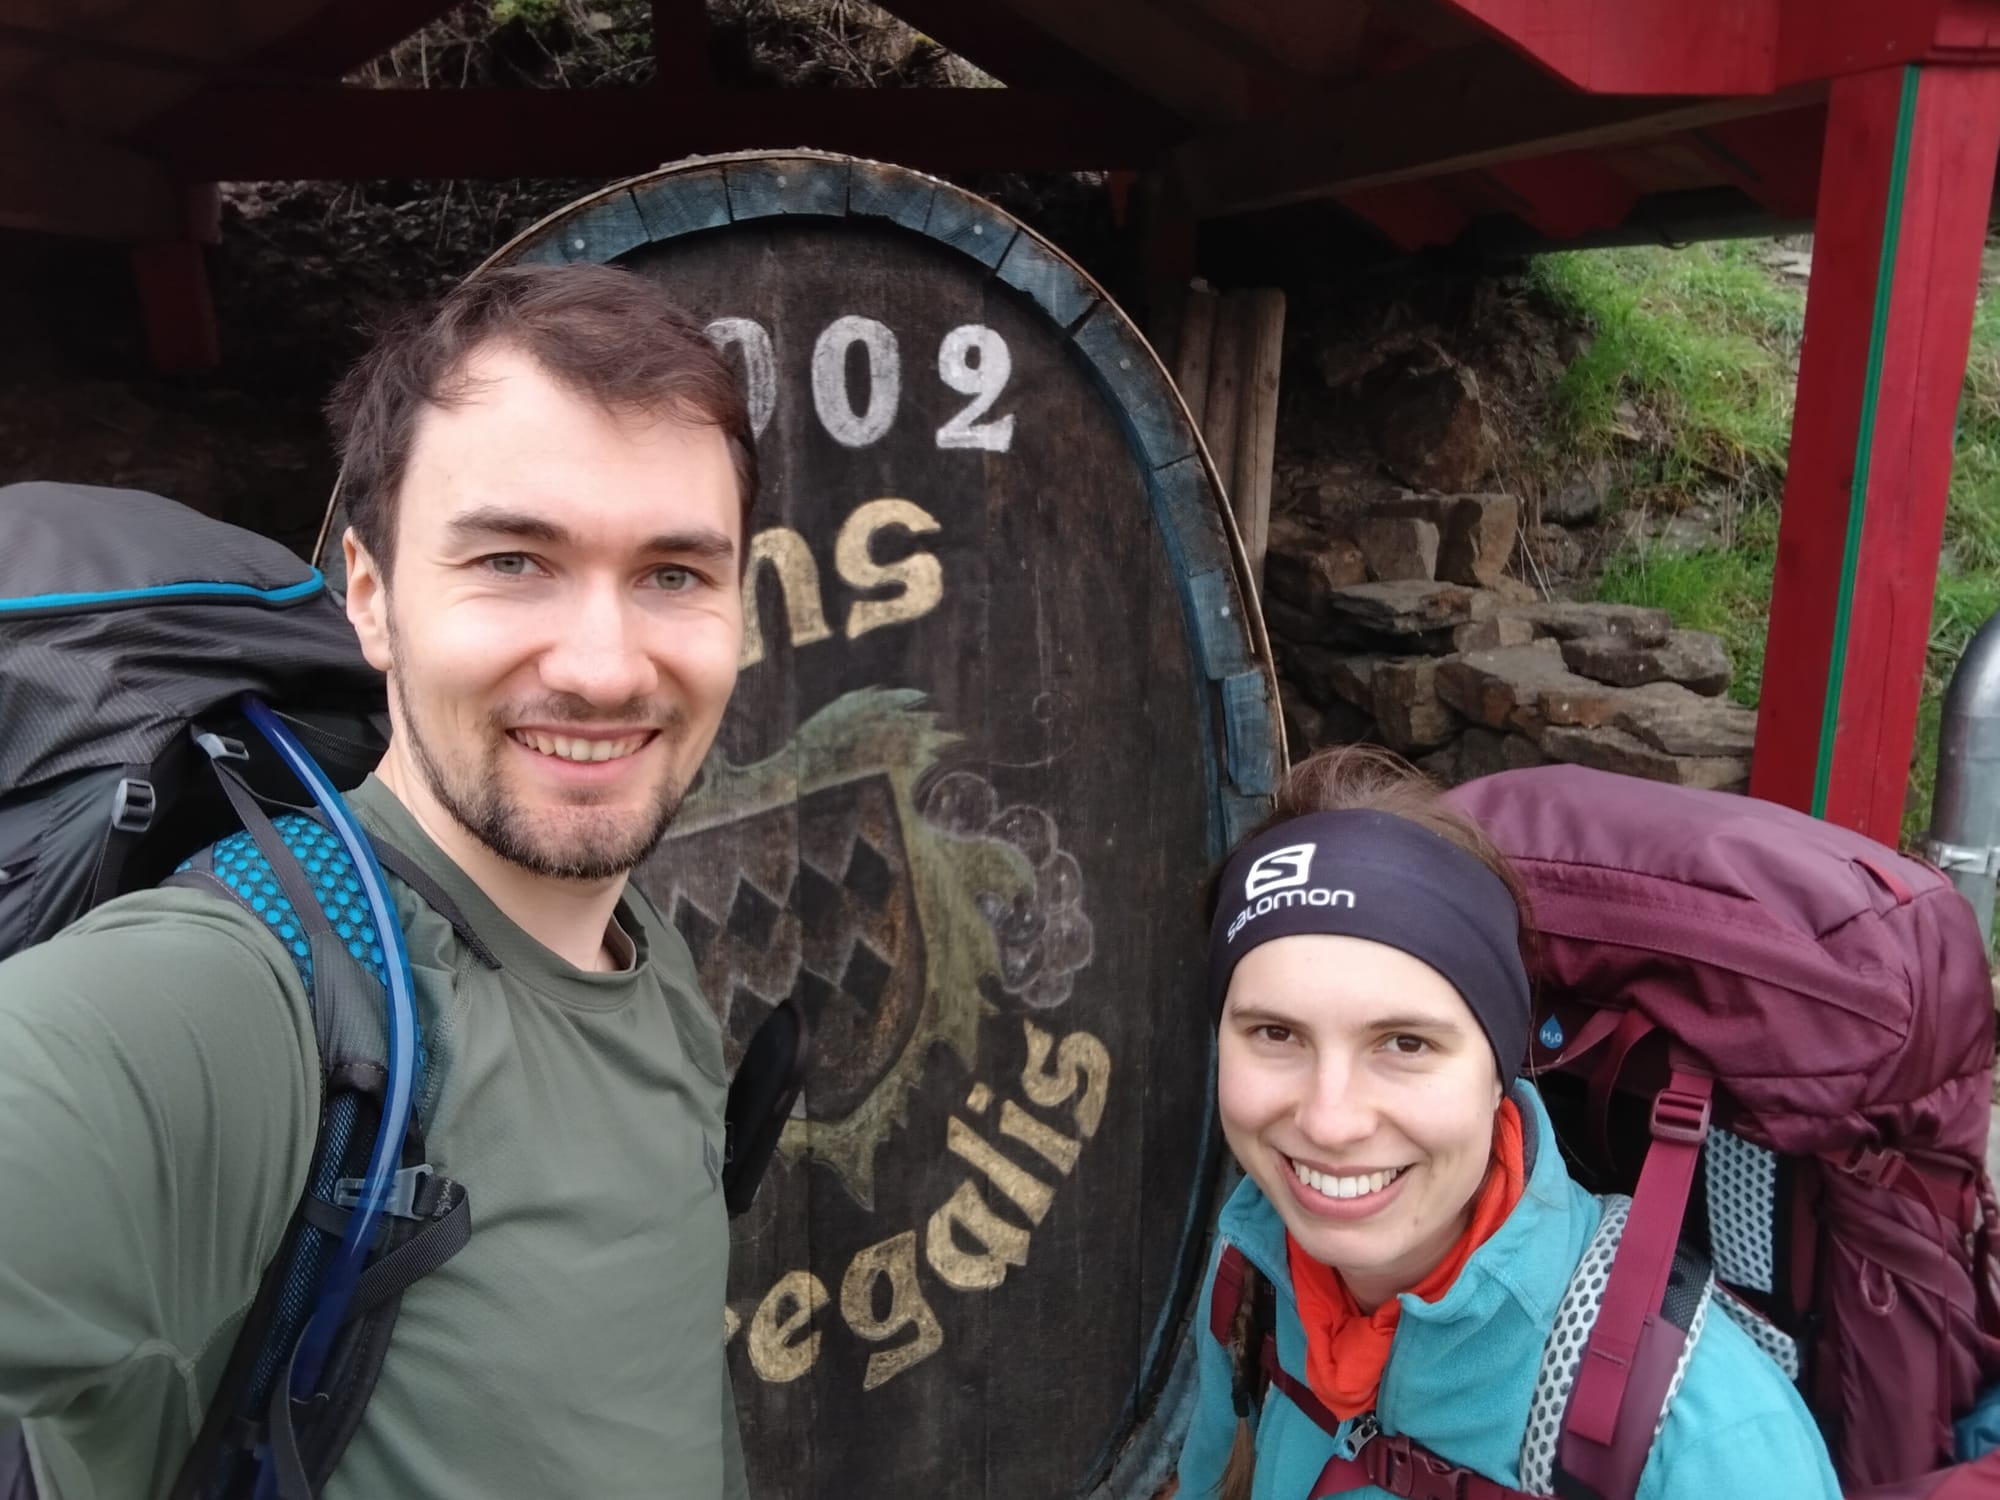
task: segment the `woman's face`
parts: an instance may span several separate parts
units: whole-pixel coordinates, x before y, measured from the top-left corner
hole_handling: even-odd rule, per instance
[[[1340,1271],[1355,1299],[1368,1309],[1415,1285],[1442,1260],[1462,1232],[1488,1167],[1501,1086],[1490,1045],[1469,1007],[1443,975],[1403,951],[1363,938],[1305,933],[1268,941],[1251,950],[1234,968],[1219,1035],[1219,1106],[1226,1139],[1241,1165],[1278,1210],[1290,1234],[1308,1254]]]

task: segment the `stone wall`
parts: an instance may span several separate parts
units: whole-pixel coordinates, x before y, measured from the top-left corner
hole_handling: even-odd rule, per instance
[[[1508,571],[1524,554],[1520,503],[1510,495],[1405,492],[1364,501],[1326,493],[1273,519],[1265,572],[1265,604],[1293,756],[1327,745],[1365,740],[1387,744],[1449,784],[1520,766],[1563,761],[1690,786],[1739,790],[1746,785],[1756,714],[1724,697],[1732,670],[1721,640],[1707,633],[1675,629],[1665,612],[1631,606],[1550,599]]]

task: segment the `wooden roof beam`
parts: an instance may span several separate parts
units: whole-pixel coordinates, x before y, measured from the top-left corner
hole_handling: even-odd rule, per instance
[[[1360,189],[1433,178],[1556,153],[1655,137],[1723,120],[1777,111],[1809,100],[1805,93],[1715,100],[1617,98],[1576,93],[1500,48],[1481,46],[1438,55],[1398,72],[1378,75],[1244,125],[1230,127],[1185,144],[1172,154],[1171,169],[1195,214],[1211,217],[1354,193]]]
[[[1002,3],[1009,12],[1182,117],[1209,125],[1249,118],[1258,100],[1289,93],[1292,81],[1218,51],[1209,28],[1197,29],[1173,11],[1136,0],[1094,0],[988,0],[988,5]]]
[[[1689,0],[1439,0],[1577,89],[1603,94],[1763,94],[1812,80],[1920,59],[1929,51],[1951,6],[1941,0]]]
[[[10,114],[0,113],[0,214],[0,226],[131,244],[173,240],[187,235],[188,223],[183,194],[159,164],[128,148],[98,143]]]
[[[632,174],[685,155],[742,149],[754,144],[801,144],[942,171],[1136,169],[1154,164],[1161,146],[1149,123],[1074,94],[1012,89],[901,89],[723,90],[682,98],[650,88],[422,90],[328,86],[309,89],[229,85],[208,89],[137,139],[186,180],[582,177]]]
[[[331,0],[310,17],[258,51],[254,60],[262,66],[328,78],[338,78],[369,62],[452,9],[456,0]]]
[[[967,5],[958,0],[888,0],[884,8],[928,38],[1009,87],[1074,93],[1089,96],[1107,111],[1126,112],[1174,141],[1187,132],[1181,119],[1163,103],[1133,87],[1017,13],[997,3]]]

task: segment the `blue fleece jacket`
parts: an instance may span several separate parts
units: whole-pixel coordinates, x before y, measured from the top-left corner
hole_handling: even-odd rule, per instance
[[[1519,1457],[1532,1394],[1558,1304],[1600,1218],[1600,1202],[1568,1177],[1538,1094],[1519,1081],[1512,1092],[1522,1115],[1528,1172],[1523,1196],[1508,1218],[1470,1258],[1446,1296],[1431,1305],[1406,1294],[1374,1414],[1385,1432],[1406,1435],[1440,1456],[1508,1486],[1519,1485]],[[1839,1487],[1813,1420],[1781,1371],[1726,1317],[1709,1316],[1665,1425],[1641,1477],[1637,1500],[1840,1499]],[[1192,1334],[1198,1341],[1199,1396],[1180,1462],[1180,1500],[1209,1500],[1216,1492],[1236,1430],[1227,1350],[1208,1332],[1208,1308],[1221,1251],[1233,1244],[1275,1287],[1277,1354],[1284,1368],[1303,1383],[1306,1343],[1292,1287],[1282,1220],[1260,1190],[1246,1178],[1225,1205]],[[1339,1442],[1347,1453],[1351,1421],[1336,1439],[1274,1387],[1267,1393],[1257,1422],[1254,1500],[1304,1500]],[[1353,1493],[1389,1499],[1371,1486]]]

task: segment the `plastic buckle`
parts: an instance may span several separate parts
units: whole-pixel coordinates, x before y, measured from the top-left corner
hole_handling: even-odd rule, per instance
[[[157,809],[157,799],[154,787],[144,779],[127,777],[120,780],[116,788],[111,822],[114,829],[131,834],[143,834],[150,826]]]
[[[391,1180],[386,1193],[380,1201],[380,1211],[397,1217],[415,1219],[420,1217],[415,1208],[415,1201],[424,1184],[434,1172],[430,1163],[421,1163],[398,1171]],[[351,1210],[360,1207],[364,1180],[359,1178],[341,1178],[334,1185],[333,1200],[335,1206]]]
[[[1655,1140],[1694,1146],[1701,1145],[1709,1132],[1712,1113],[1711,1098],[1684,1092],[1669,1086],[1656,1095],[1653,1103],[1650,1131]]]
[[[1413,1447],[1407,1435],[1382,1435],[1373,1439],[1370,1450],[1380,1456],[1376,1464],[1363,1466],[1371,1471],[1371,1477],[1379,1487],[1406,1500],[1465,1500],[1469,1471]]]
[[[1839,1169],[1871,1187],[1883,1187],[1889,1185],[1900,1173],[1905,1163],[1903,1155],[1892,1149],[1862,1144],[1856,1146],[1838,1163]]]
[[[230,760],[249,761],[250,755],[242,741],[210,732],[202,732],[195,735],[196,743],[214,761]]]

